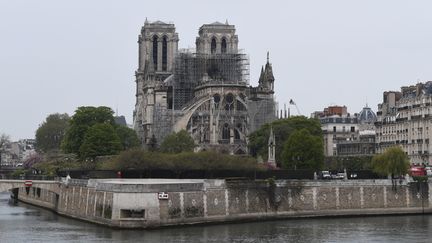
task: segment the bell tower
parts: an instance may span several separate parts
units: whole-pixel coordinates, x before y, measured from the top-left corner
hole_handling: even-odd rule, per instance
[[[174,60],[177,53],[179,39],[173,24],[160,21],[150,22],[146,19],[144,24],[138,37],[138,68],[135,73],[136,79],[136,101],[134,113],[134,128],[139,136],[141,143],[145,145],[150,143],[155,134],[154,127],[154,114],[158,113],[156,106],[166,107],[166,100],[162,100],[167,96],[167,90],[163,88],[163,81],[173,74],[174,64]]]
[[[145,72],[143,71],[152,72],[172,72],[173,68],[174,58],[178,49],[178,33],[176,33],[174,24],[168,24],[161,21],[150,22],[146,20],[140,34],[138,39],[139,49],[139,59],[138,72]]]
[[[229,25],[226,20],[225,24],[219,22],[215,22],[210,24],[205,24],[200,27],[199,31],[199,35],[196,39],[196,49],[197,53],[204,54],[220,54],[229,53],[236,54],[238,51],[238,37],[235,33],[235,25]]]

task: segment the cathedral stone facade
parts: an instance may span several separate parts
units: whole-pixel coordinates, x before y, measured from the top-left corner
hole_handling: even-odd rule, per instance
[[[197,145],[196,151],[213,150],[233,154],[242,154],[247,153],[248,135],[262,125],[276,119],[276,110],[274,98],[274,78],[272,68],[267,53],[267,63],[262,68],[257,87],[250,87],[249,82],[249,69],[248,56],[238,50],[238,38],[234,25],[219,23],[205,24],[200,27],[194,50],[183,50],[178,48],[179,36],[176,32],[174,24],[158,21],[150,22],[146,20],[138,39],[139,49],[139,64],[136,73],[136,103],[134,113],[134,127],[145,148],[159,146],[166,136],[173,132],[177,132],[183,129],[189,132]]]

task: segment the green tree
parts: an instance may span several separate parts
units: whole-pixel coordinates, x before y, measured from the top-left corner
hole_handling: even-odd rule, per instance
[[[71,119],[70,118],[69,128],[66,133],[61,146],[63,150],[67,153],[72,153],[79,154],[80,148],[83,142],[87,132],[89,128],[96,124],[101,123],[105,123],[114,126],[114,119],[113,115],[114,113],[111,108],[103,106],[98,107],[86,106],[78,107]]]
[[[82,144],[81,144],[79,152],[81,158],[86,159],[90,158],[93,159],[98,156],[118,154],[122,149],[122,145],[120,139],[111,124],[104,123],[100,123],[94,125],[88,129]]]
[[[195,146],[194,140],[190,136],[185,130],[181,130],[180,132],[174,133],[171,134],[166,137],[161,145],[161,151],[167,153],[175,153],[188,152],[192,152]]]
[[[176,172],[194,170],[204,170],[209,172],[209,174],[218,170],[227,170],[250,171],[263,170],[263,167],[258,165],[257,161],[253,157],[245,156],[237,156],[220,153],[214,151],[196,152],[184,152],[175,154],[171,153],[150,152],[140,148],[135,148],[133,149],[121,152],[118,156],[114,157],[109,161],[101,165],[101,169],[117,170],[134,169],[148,170],[161,169],[172,170]]]
[[[276,161],[282,161],[282,152],[284,148],[284,144],[293,132],[299,130],[304,129],[308,130],[311,135],[316,136],[322,138],[322,134],[321,125],[318,119],[309,118],[302,116],[294,116],[289,118],[277,120],[271,123],[268,123],[264,125],[259,129],[252,133],[249,137],[249,144],[248,144],[251,155],[255,157],[259,155],[265,158],[267,157],[268,147],[268,142],[270,131],[270,127],[272,127],[276,138]]]
[[[322,137],[314,136],[306,129],[301,129],[293,132],[285,143],[284,148],[282,154],[282,164],[284,168],[289,169],[309,169],[318,170],[322,168],[324,164],[324,160],[323,145]]]
[[[374,172],[383,175],[387,175],[398,176],[407,174],[410,166],[408,157],[401,147],[395,146],[387,149],[381,154],[375,155],[372,160],[372,165]]]
[[[56,113],[54,114],[50,114],[46,119],[39,127],[36,131],[36,145],[37,149],[44,152],[53,151],[58,151],[60,148],[61,142],[64,136],[69,125],[70,118],[67,113],[63,114]]]
[[[135,130],[129,128],[125,126],[116,126],[116,128],[115,130],[121,142],[122,146],[122,150],[127,150],[136,147],[140,145],[140,142],[135,131]]]

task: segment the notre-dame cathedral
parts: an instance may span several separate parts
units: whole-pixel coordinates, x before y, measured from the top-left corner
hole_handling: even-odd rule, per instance
[[[178,48],[179,36],[176,32],[174,24],[159,21],[151,22],[146,20],[138,38],[139,50],[139,64],[136,73],[136,103],[134,113],[134,126],[144,147],[151,147],[160,145],[166,136],[173,132],[177,132],[183,129],[189,133],[197,145],[196,151],[215,150],[225,153],[236,154],[247,154],[248,135],[264,124],[276,119],[276,110],[274,98],[274,78],[272,68],[267,53],[267,63],[262,68],[257,87],[249,86],[249,57],[238,49],[238,38],[234,25],[219,23],[205,24],[200,27],[196,41],[196,48],[192,50]]]

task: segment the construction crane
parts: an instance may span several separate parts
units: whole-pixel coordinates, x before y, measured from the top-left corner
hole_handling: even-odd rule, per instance
[[[289,104],[290,105],[294,105],[297,111],[298,115],[302,115],[297,105],[293,100],[294,99],[290,99]]]

